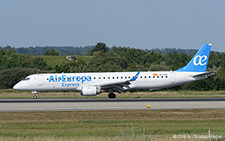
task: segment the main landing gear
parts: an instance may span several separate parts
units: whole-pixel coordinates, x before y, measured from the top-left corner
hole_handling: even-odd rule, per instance
[[[37,91],[32,91],[32,94],[34,94],[33,99],[37,99]]]
[[[116,95],[112,92],[111,91],[108,95],[108,98],[116,98]]]

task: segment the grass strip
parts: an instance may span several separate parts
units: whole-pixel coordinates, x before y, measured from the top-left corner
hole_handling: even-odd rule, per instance
[[[128,92],[120,94],[117,95],[117,98],[202,98],[207,97],[205,98],[221,97],[225,97],[225,91],[156,91],[154,92]],[[38,92],[38,98],[108,98],[108,93],[103,93],[99,95],[95,96],[87,97],[81,96],[79,92],[71,91],[67,92]],[[11,89],[1,89],[0,92],[0,99],[9,98],[16,99],[24,98],[28,99],[33,97],[33,95],[28,91],[18,91]]]
[[[24,138],[22,137],[31,138],[54,138],[61,139],[59,138],[83,139],[97,140],[106,139],[106,138],[111,140],[124,139],[123,132],[128,132],[131,128],[135,128],[137,133],[144,130],[146,134],[150,134],[154,136],[171,138],[175,134],[194,135],[192,134],[203,135],[208,135],[208,129],[211,128],[211,135],[222,135],[224,140],[225,134],[225,109],[196,109],[194,110],[166,110],[132,111],[72,111],[32,112],[0,112],[0,139],[11,138]],[[132,136],[132,132],[127,136]]]

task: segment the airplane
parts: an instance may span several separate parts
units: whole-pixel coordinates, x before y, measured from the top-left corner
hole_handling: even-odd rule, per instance
[[[215,73],[206,71],[207,66],[211,47],[213,45],[210,43],[208,44],[204,44],[194,56],[187,65],[181,68],[174,71],[154,71],[140,72],[142,71],[134,72],[109,72],[87,73],[58,73],[36,74],[30,75],[25,78],[14,86],[13,89],[17,90],[26,91],[32,91],[34,100],[37,98],[37,91],[80,91],[80,94],[84,96],[95,96],[103,92],[108,92],[108,98],[116,98],[115,92],[121,93],[129,90],[148,89],[153,90],[171,87],[178,85],[203,79],[210,77],[215,75]]]

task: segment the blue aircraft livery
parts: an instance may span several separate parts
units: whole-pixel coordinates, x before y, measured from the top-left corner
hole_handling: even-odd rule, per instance
[[[69,76],[63,75],[59,76],[55,75],[50,75],[49,80],[49,82],[79,82],[84,83],[86,81],[91,81],[91,76]]]

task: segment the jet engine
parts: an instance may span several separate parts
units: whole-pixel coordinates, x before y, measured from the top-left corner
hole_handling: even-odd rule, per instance
[[[86,96],[97,96],[95,95],[100,94],[100,89],[94,86],[86,86],[82,88],[81,95]]]

